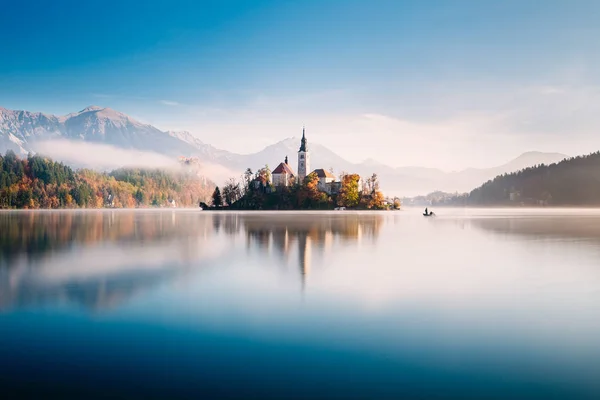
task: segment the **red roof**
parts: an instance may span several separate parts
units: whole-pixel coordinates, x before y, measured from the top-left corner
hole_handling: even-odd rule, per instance
[[[330,178],[335,179],[335,176],[329,172],[323,169],[316,169],[312,172],[316,173],[319,178]]]
[[[292,175],[294,174],[291,168],[287,164],[282,162],[272,171],[272,174],[288,174]]]

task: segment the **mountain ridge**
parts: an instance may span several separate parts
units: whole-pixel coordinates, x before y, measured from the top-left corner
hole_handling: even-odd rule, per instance
[[[300,144],[299,136],[289,136],[254,153],[240,154],[217,148],[203,141],[188,131],[163,131],[149,124],[144,124],[125,114],[108,107],[90,105],[79,111],[61,116],[22,110],[10,110],[0,106],[0,151],[3,153],[10,149],[22,154],[35,151],[39,143],[62,139],[83,142],[105,144],[121,148],[156,153],[170,157],[198,157],[202,162],[217,164],[230,170],[233,177],[238,175],[247,168],[255,169],[268,165],[273,168],[288,156],[292,168],[296,170],[296,154]],[[499,175],[542,163],[546,164],[560,161],[568,156],[558,153],[546,153],[535,151],[526,152],[500,166],[489,168],[473,168],[452,172],[445,172],[436,168],[408,166],[404,167],[391,167],[370,157],[359,163],[350,162],[330,149],[315,142],[307,135],[312,168],[334,169],[336,173],[353,172],[366,176],[377,172],[383,189],[390,194],[415,195],[439,190],[449,192],[466,192]]]

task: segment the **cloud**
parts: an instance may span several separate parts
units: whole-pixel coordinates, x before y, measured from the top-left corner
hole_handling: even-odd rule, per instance
[[[175,101],[165,100],[160,100],[160,103],[164,105],[171,106],[178,106],[181,104]]]

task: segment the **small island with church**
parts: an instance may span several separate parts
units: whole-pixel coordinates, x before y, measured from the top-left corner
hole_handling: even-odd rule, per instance
[[[254,172],[248,167],[240,181],[232,178],[221,188],[217,187],[214,191],[211,205],[203,203],[199,205],[205,209],[256,210],[323,210],[346,209],[379,210],[400,209],[399,199],[390,200],[385,198],[380,190],[378,178],[376,174],[364,179],[357,174],[344,172],[337,178],[332,172],[322,168],[311,170],[311,158],[304,127],[298,153],[298,171],[296,175],[289,164],[287,154],[281,163],[272,171],[266,166]]]

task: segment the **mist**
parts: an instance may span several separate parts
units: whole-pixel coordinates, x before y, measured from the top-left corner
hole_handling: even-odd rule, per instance
[[[181,165],[175,157],[172,158],[158,153],[121,148],[111,145],[63,139],[54,139],[50,141],[32,142],[32,148],[35,153],[64,163],[74,168],[86,168],[101,171],[109,171],[120,168],[164,169],[175,172],[181,170]],[[241,171],[234,171],[220,165],[199,161],[199,170],[203,176],[218,184],[224,183],[231,177],[239,178]]]
[[[87,168],[105,171],[123,167],[136,168],[151,168],[174,169],[178,167],[177,160],[157,153],[126,149],[121,148],[111,145],[78,141],[73,141],[65,139],[52,139],[54,140],[36,142],[32,143],[32,147],[35,152],[39,154],[70,165],[77,168]]]

